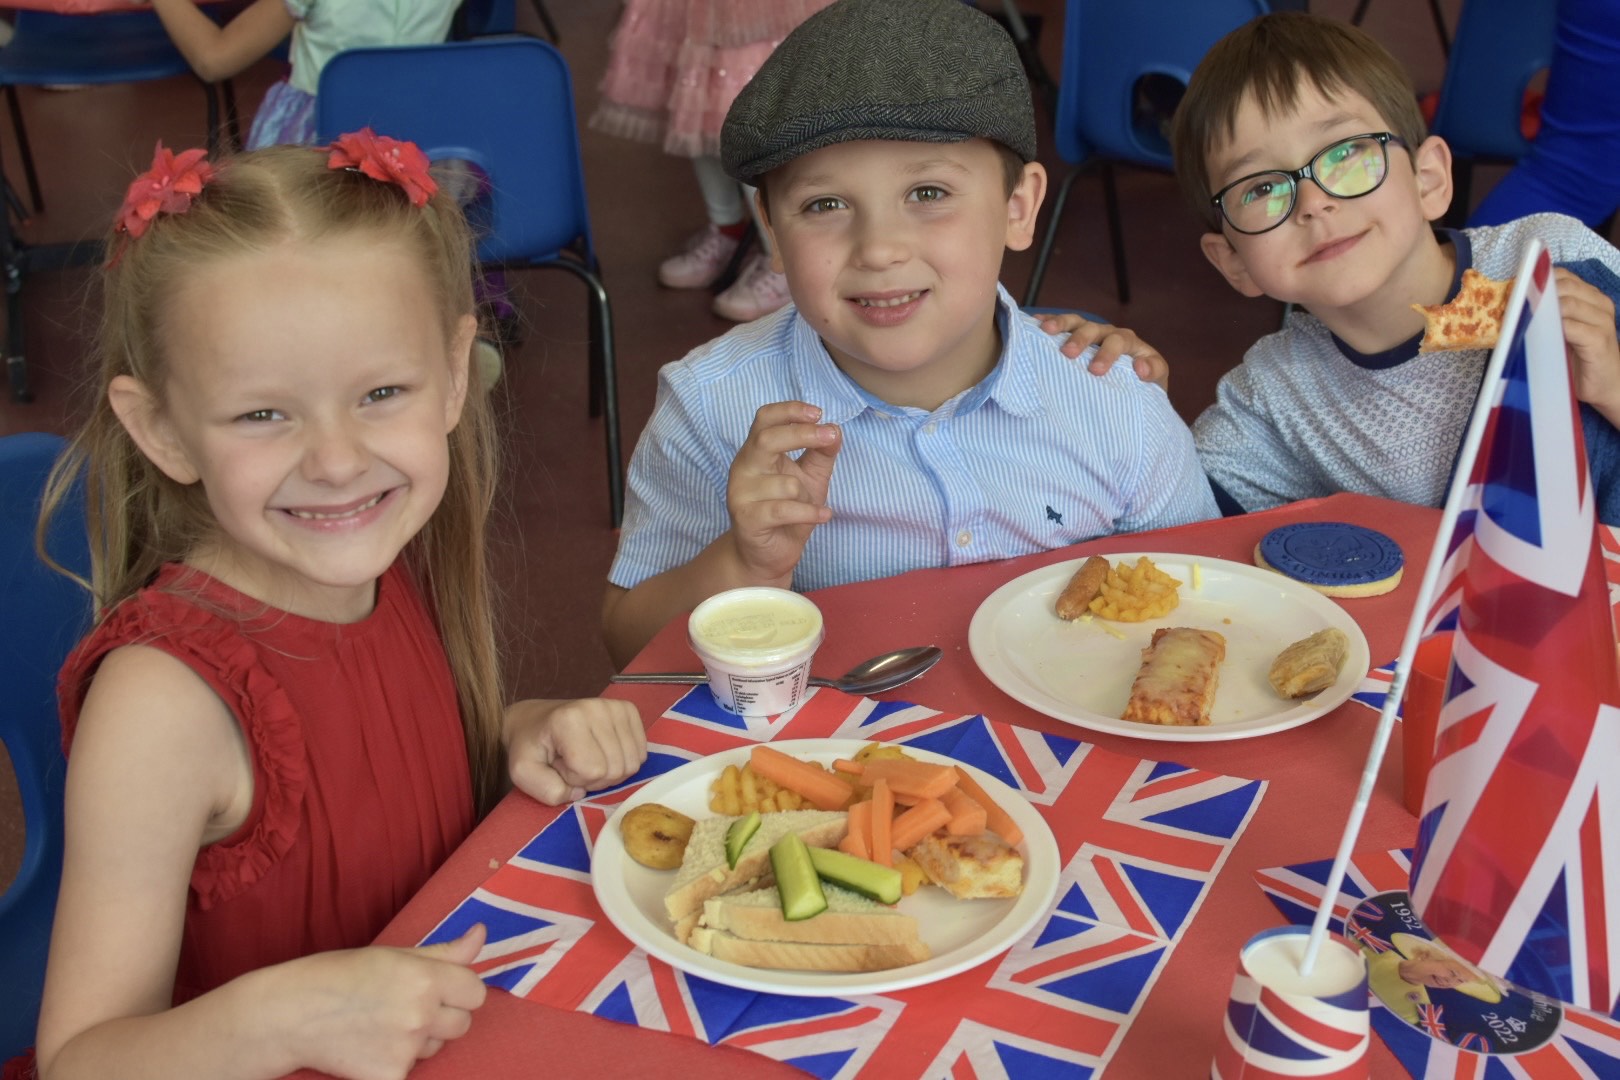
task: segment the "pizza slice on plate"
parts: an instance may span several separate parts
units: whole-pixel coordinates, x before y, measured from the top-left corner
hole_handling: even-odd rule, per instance
[[[1420,352],[1491,348],[1497,341],[1513,281],[1490,279],[1471,268],[1463,272],[1460,292],[1451,302],[1441,305],[1410,305],[1426,317],[1427,326],[1419,348]]]

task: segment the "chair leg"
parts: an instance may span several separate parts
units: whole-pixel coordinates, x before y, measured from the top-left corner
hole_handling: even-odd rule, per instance
[[[29,388],[23,342],[21,290],[22,280],[21,268],[16,263],[17,256],[11,249],[8,228],[6,258],[6,303],[7,319],[6,342],[6,362],[11,400],[16,403],[28,403],[34,399]]]
[[[243,146],[239,111],[235,93],[233,80],[227,78],[218,85],[224,108],[224,120],[228,143],[228,149],[232,152],[239,152]]]
[[[197,80],[205,95],[206,137],[207,150],[210,157],[216,156],[220,150],[220,136],[222,132],[219,97],[215,85],[198,78]]]
[[[1059,187],[1049,218],[1046,233],[1037,252],[1036,262],[1021,305],[1025,307],[1035,307],[1055,241],[1058,228],[1072,185],[1082,170],[1075,169],[1070,171]]]
[[[16,135],[30,200],[35,214],[45,211],[35,164],[15,85],[6,84],[5,91],[11,121]]]
[[[543,0],[532,0],[534,10],[541,21],[549,38],[553,44],[560,44],[560,39],[556,25],[549,13]]]
[[[596,271],[567,258],[540,265],[566,269],[582,279],[588,287],[588,317],[591,324],[588,381],[593,399],[599,396],[599,409],[604,421],[611,526],[616,529],[622,524],[624,499],[624,477],[617,386],[616,363],[611,308],[608,295]],[[593,407],[590,415],[595,416],[599,410]]]
[[[1471,184],[1473,172],[1473,161],[1467,158],[1457,157],[1453,159],[1453,178],[1454,190],[1451,203],[1441,220],[1443,226],[1462,229],[1471,211]]]
[[[1121,304],[1129,303],[1130,295],[1118,195],[1112,162],[1104,162],[1102,166],[1102,177],[1117,290]]]

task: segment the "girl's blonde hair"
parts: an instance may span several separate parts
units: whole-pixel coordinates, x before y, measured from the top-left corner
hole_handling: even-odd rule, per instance
[[[106,270],[93,411],[58,463],[46,488],[40,537],[76,477],[84,475],[92,564],[91,588],[99,618],[151,582],[162,564],[181,561],[217,528],[200,485],[176,484],[139,451],[110,406],[108,389],[115,376],[132,375],[162,403],[166,384],[165,327],[182,314],[171,303],[186,275],[206,271],[210,262],[283,244],[339,237],[358,243],[392,242],[415,255],[439,306],[447,346],[461,318],[474,311],[472,243],[463,215],[442,192],[422,207],[412,206],[403,189],[351,170],[328,168],[325,150],[280,145],[219,162],[216,174],[185,213],[159,216],[137,240],[115,233],[108,238],[113,260]],[[405,550],[406,563],[434,612],[455,680],[476,798],[482,808],[491,805],[499,789],[502,696],[485,547],[497,469],[493,416],[473,371],[459,424],[449,437],[449,478],[441,505]]]

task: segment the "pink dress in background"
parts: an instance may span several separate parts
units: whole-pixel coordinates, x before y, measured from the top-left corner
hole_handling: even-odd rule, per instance
[[[718,156],[720,129],[732,101],[782,39],[801,22],[832,0],[629,0],[610,43],[610,59],[601,85],[602,101],[590,122],[592,128],[627,138],[660,143],[666,152],[685,157]]]

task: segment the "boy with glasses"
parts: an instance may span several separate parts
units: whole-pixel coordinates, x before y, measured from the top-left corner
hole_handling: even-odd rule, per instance
[[[1398,62],[1376,41],[1345,23],[1298,13],[1277,13],[1256,19],[1218,42],[1197,68],[1176,116],[1173,145],[1178,180],[1212,229],[1200,241],[1205,256],[1238,292],[1296,304],[1281,330],[1260,340],[1218,384],[1217,400],[1192,427],[1200,457],[1225,511],[1254,510],[1343,490],[1434,506],[1441,504],[1482,376],[1488,350],[1418,353],[1425,319],[1410,306],[1439,304],[1456,297],[1465,268],[1499,279],[1515,275],[1524,241],[1535,235],[1547,246],[1557,269],[1558,293],[1602,521],[1620,520],[1620,345],[1616,337],[1615,298],[1620,295],[1620,252],[1572,218],[1544,213],[1496,227],[1452,230],[1434,228],[1451,201],[1450,151],[1439,137],[1427,136],[1412,86]]]

